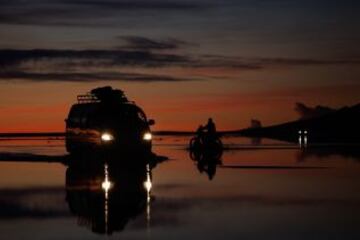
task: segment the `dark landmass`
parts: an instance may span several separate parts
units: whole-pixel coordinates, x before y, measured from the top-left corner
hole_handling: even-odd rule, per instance
[[[0,138],[14,138],[31,137],[64,137],[65,135],[65,133],[63,132],[38,132],[34,133],[34,132],[32,133],[0,133]]]
[[[299,139],[299,131],[302,131],[302,136],[304,136],[304,131],[307,131],[307,139],[308,143],[360,143],[360,104],[356,105],[351,107],[345,107],[333,112],[309,119],[305,119],[286,123],[267,127],[254,128],[250,128],[237,131],[229,131],[225,134],[235,134],[248,137],[259,137],[275,139],[291,142],[297,142]]]

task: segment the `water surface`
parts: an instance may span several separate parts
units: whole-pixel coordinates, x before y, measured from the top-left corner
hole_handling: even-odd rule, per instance
[[[107,209],[104,205],[105,201],[104,189],[102,184],[105,177],[105,166],[88,170],[71,168],[61,163],[53,162],[36,161],[37,155],[56,156],[66,155],[62,139],[38,139],[0,140],[1,159],[0,166],[0,236],[4,239],[96,239],[104,238],[143,239],[182,239],[186,238],[217,239],[359,239],[358,227],[360,222],[360,160],[356,150],[347,151],[335,146],[323,146],[319,148],[300,149],[297,145],[267,140],[254,140],[238,138],[227,138],[223,140],[228,148],[219,159],[192,159],[186,148],[189,139],[185,137],[156,137],[153,151],[160,155],[166,156],[170,159],[139,170],[115,169],[110,165],[107,170],[108,178],[114,185],[108,190]],[[145,181],[150,181],[151,185],[144,185]],[[84,178],[87,184],[84,189]],[[105,229],[106,218],[108,227]],[[12,156],[17,156],[16,162]],[[120,156],[117,161],[123,161]]]

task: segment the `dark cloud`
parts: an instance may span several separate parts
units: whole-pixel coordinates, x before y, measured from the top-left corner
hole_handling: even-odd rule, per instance
[[[286,67],[295,66],[293,67],[302,66],[341,65],[360,65],[360,57],[356,56],[351,56],[353,57],[343,59],[333,58],[324,59],[308,58],[276,58],[278,57],[268,58],[261,57],[253,58],[247,58],[226,56],[212,55],[204,55],[200,57],[207,65],[220,66],[231,66],[235,68],[240,67],[258,69],[274,66],[282,67]]]
[[[360,64],[360,59],[324,59],[326,60],[312,59],[270,58],[247,58],[219,56],[197,56],[177,54],[159,53],[155,53],[149,50],[158,49],[166,49],[177,48],[181,41],[175,40],[171,42],[161,41],[156,41],[146,38],[137,37],[130,39],[128,37],[128,47],[137,48],[133,50],[65,50],[42,49],[22,50],[4,49],[0,50],[0,67],[4,68],[9,67],[17,66],[27,62],[31,62],[44,61],[48,62],[57,60],[61,62],[69,62],[72,64],[78,61],[84,68],[88,65],[93,66],[119,66],[164,67],[168,66],[199,67],[221,67],[247,69],[260,69],[268,67],[272,65],[289,66],[320,65],[329,65]]]
[[[260,58],[256,60],[259,64],[269,65],[292,66],[301,66],[328,65],[350,65],[354,64],[356,65],[360,64],[360,59],[358,58],[342,59],[322,59],[300,58],[298,59],[294,58]]]
[[[119,16],[119,11],[129,13],[140,11],[161,11],[165,12],[172,11],[182,11],[197,10],[206,7],[206,5],[183,1],[168,1],[162,0],[154,1],[136,0],[132,1],[126,0],[106,0],[102,1],[92,0],[78,0],[74,1],[68,0],[45,0],[29,1],[15,0],[13,1],[1,0],[0,17],[0,23],[5,24],[38,25],[82,26],[102,26],[101,20],[105,20],[108,26],[113,19]]]
[[[155,68],[170,66],[179,66],[191,64],[192,60],[188,57],[183,55],[155,53],[145,50],[57,50],[44,49],[22,50],[0,50],[0,80],[9,80],[18,79],[36,81],[88,82],[105,80],[118,81],[127,81],[146,82],[165,81],[169,82],[180,81],[197,80],[193,77],[185,78],[177,78],[172,76],[157,74],[148,74],[125,72],[118,71],[121,67],[132,67]]]
[[[55,81],[82,82],[106,80],[121,81],[140,81],[144,82],[165,81],[176,81],[199,80],[202,78],[192,76],[179,78],[165,74],[133,73],[130,69],[134,67],[148,69],[174,67],[186,69],[203,68],[212,69],[223,68],[235,70],[250,71],[257,71],[275,66],[280,68],[311,66],[342,65],[356,65],[360,64],[360,59],[356,58],[342,59],[303,59],[281,58],[249,58],[207,55],[197,55],[174,53],[166,53],[158,50],[173,50],[189,44],[180,40],[173,39],[157,40],[136,36],[129,37],[122,37],[126,44],[120,49],[57,50],[53,49],[33,49],[27,50],[17,49],[0,49],[0,80],[8,80],[19,79],[37,81]],[[212,76],[207,76],[208,80]]]
[[[140,74],[132,73],[123,73],[115,72],[111,73],[107,72],[101,73],[96,72],[82,73],[39,73],[23,72],[20,71],[16,72],[0,72],[0,80],[10,80],[17,79],[34,81],[39,82],[51,81],[70,82],[90,82],[106,80],[109,81],[120,81],[143,82],[171,82],[186,81],[199,80],[194,78],[178,78],[169,76],[161,75]]]
[[[200,5],[199,3],[195,3],[190,1],[170,1],[158,0],[153,1],[135,0],[131,1],[127,0],[105,0],[101,1],[97,0],[82,0],[70,1],[64,0],[61,2],[68,4],[72,4],[90,6],[122,10],[183,10],[200,9],[204,7],[204,5]]]
[[[133,65],[138,66],[158,67],[176,64],[188,63],[191,60],[185,56],[172,54],[160,54],[147,51],[135,51],[113,50],[56,50],[44,49],[22,50],[8,50],[0,50],[0,67],[4,67],[18,65],[25,62],[60,60],[64,62],[71,60],[84,60],[83,65],[94,63],[98,63],[103,61],[107,62],[107,65],[129,66]]]
[[[213,67],[215,68],[220,67],[240,69],[249,70],[259,70],[265,67],[258,63],[258,61],[251,59],[247,59],[239,57],[220,56],[218,55],[200,55],[202,56],[194,57],[194,60],[195,58],[193,65],[192,63],[192,67],[198,67],[196,68],[207,67]]]
[[[124,41],[126,45],[119,47],[122,48],[126,49],[147,50],[172,50],[177,49],[185,45],[189,45],[189,44],[183,41],[176,39],[170,38],[163,40],[155,40],[144,37],[138,36],[119,36],[119,39]]]
[[[337,110],[326,106],[320,106],[310,107],[306,105],[303,103],[297,102],[295,105],[295,111],[299,114],[301,119],[307,119],[321,116],[335,111]]]

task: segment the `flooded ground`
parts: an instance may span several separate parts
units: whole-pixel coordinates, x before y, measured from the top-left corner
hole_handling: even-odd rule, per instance
[[[211,239],[359,239],[360,209],[360,160],[357,148],[351,148],[322,145],[316,148],[301,149],[296,145],[266,140],[262,141],[238,138],[230,138],[224,139],[227,149],[220,158],[203,158],[190,155],[186,148],[189,139],[185,137],[156,137],[153,151],[159,155],[168,156],[169,160],[146,166],[140,171],[121,169],[121,165],[113,166],[102,166],[95,171],[93,167],[89,172],[55,162],[44,162],[40,156],[61,156],[66,154],[63,139],[36,139],[0,140],[0,233],[1,239],[98,239],[102,238],[127,239],[184,239],[188,238]],[[119,162],[124,160],[118,157]]]

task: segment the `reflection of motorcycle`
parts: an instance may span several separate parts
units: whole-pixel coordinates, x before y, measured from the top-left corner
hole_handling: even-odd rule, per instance
[[[222,164],[221,158],[222,154],[222,152],[202,152],[190,151],[190,158],[197,163],[197,167],[200,173],[201,173],[205,172],[208,176],[210,181],[211,180],[213,179],[216,173],[216,170],[217,166]]]
[[[190,141],[189,145],[190,151],[195,152],[222,152],[223,148],[223,146],[222,142],[218,136],[209,136],[207,135],[199,136],[200,135],[193,137]]]

